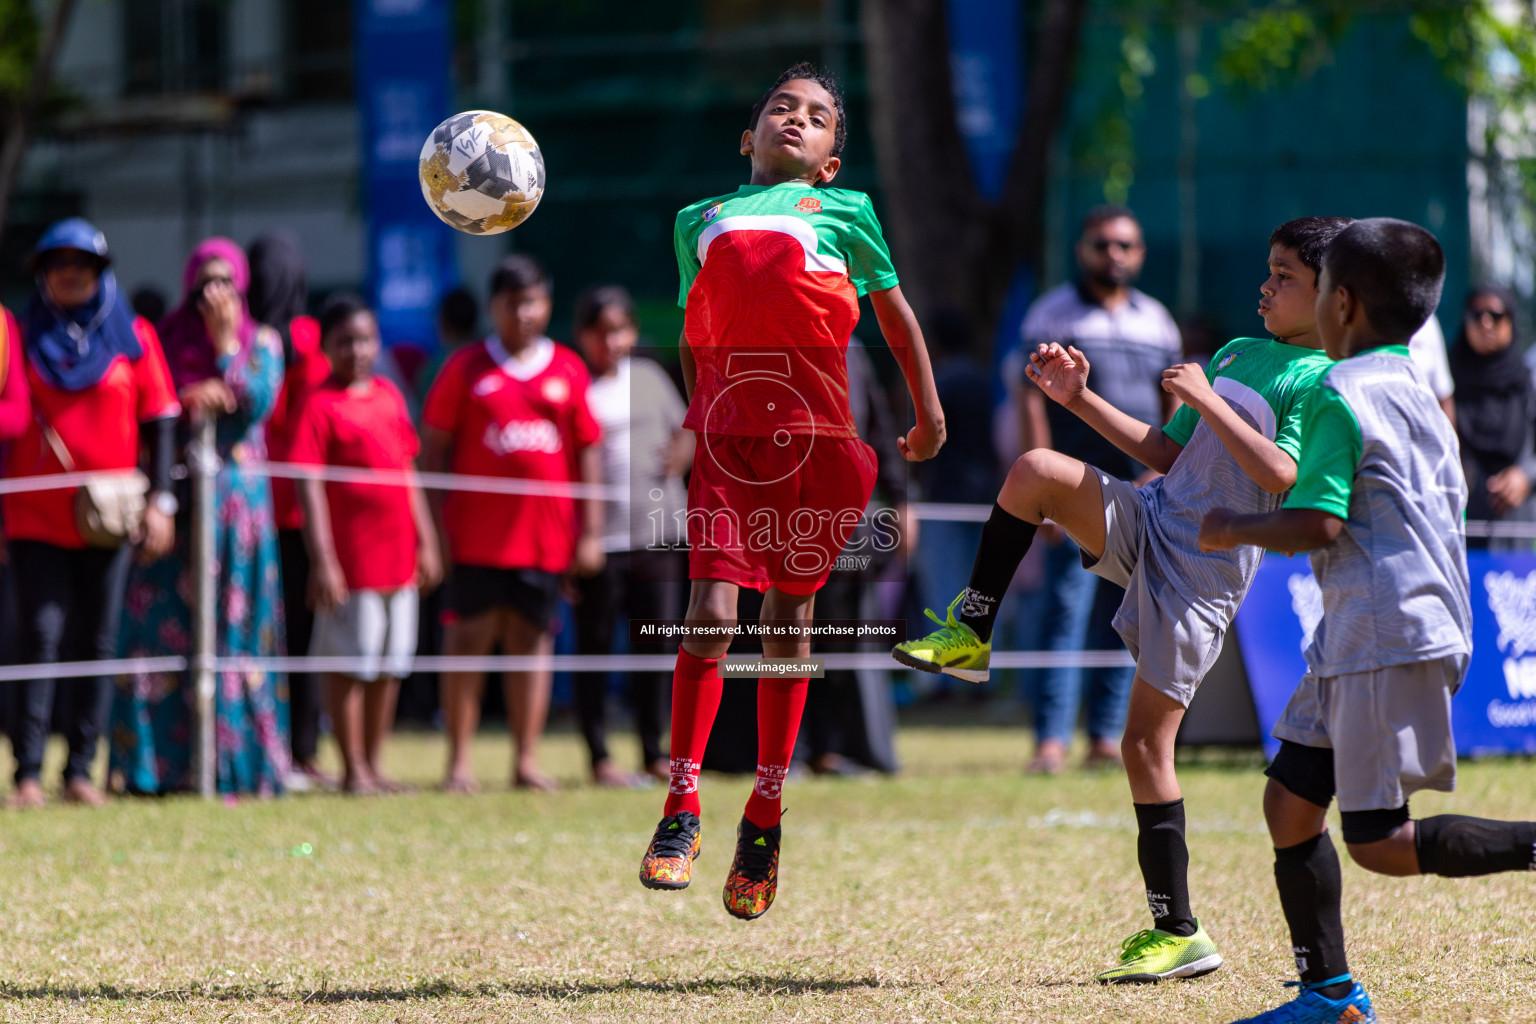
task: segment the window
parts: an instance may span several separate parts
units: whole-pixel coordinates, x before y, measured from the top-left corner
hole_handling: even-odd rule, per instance
[[[123,0],[125,60],[124,93],[142,95],[181,92],[209,92],[222,90],[226,84],[229,49],[225,0]]]
[[[352,0],[284,0],[287,93],[290,99],[301,101],[349,101],[353,95],[353,33]]]

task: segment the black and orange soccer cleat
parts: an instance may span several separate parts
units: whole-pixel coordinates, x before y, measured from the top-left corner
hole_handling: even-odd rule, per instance
[[[761,916],[770,908],[776,895],[777,873],[782,831],[780,826],[760,830],[744,817],[739,826],[735,854],[723,892],[724,906],[731,915],[744,920],[751,920]]]
[[[641,884],[650,889],[673,890],[685,889],[690,883],[692,862],[699,854],[701,847],[701,825],[699,817],[688,811],[679,811],[676,815],[664,817],[659,823],[643,859],[639,876]]]

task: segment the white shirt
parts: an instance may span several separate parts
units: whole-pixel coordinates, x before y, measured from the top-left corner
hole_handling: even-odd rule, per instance
[[[1455,387],[1448,366],[1447,350],[1443,333],[1437,317],[1432,313],[1423,325],[1411,338],[1408,346],[1411,357],[1425,376],[1436,399],[1442,401],[1452,396]]]
[[[666,476],[666,457],[674,435],[681,428],[686,408],[673,383],[659,365],[648,359],[627,357],[619,362],[613,374],[591,380],[587,396],[589,409],[602,428],[601,454],[604,484],[623,486],[627,500],[605,503],[604,549],[611,552],[636,550],[680,541],[677,512],[687,505],[681,478]]]

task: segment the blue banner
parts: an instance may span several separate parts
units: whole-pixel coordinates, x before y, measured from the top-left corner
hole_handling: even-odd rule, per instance
[[[946,25],[949,35],[952,88],[956,114],[974,182],[985,201],[1000,199],[1023,115],[1025,96],[1023,33],[1023,4],[1017,0],[946,0]],[[1018,330],[1034,293],[1034,268],[1021,267],[1013,282],[993,341],[994,403],[1003,399],[1005,388],[1000,369],[1003,358],[1019,344]]]
[[[411,343],[429,351],[436,347],[435,308],[439,295],[458,281],[453,232],[430,211],[421,194],[417,169],[421,146],[438,123],[451,114],[448,0],[355,0],[358,105],[361,118],[361,176],[367,236],[367,284],[385,344]]]
[[[1452,702],[1453,727],[1459,756],[1536,752],[1536,555],[1494,554],[1478,551],[1469,553],[1473,623],[1473,653],[1466,681]],[[1279,745],[1269,734],[1307,667],[1302,653],[1321,615],[1321,595],[1305,555],[1292,558],[1269,554],[1237,616],[1242,655],[1267,756],[1273,757]]]

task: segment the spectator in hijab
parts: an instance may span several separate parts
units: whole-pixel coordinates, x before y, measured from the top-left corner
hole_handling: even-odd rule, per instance
[[[1536,477],[1536,453],[1533,449],[1533,435],[1536,431],[1536,395],[1516,337],[1513,296],[1502,288],[1485,286],[1473,290],[1465,302],[1460,333],[1448,357],[1455,388],[1455,418],[1468,490],[1468,520],[1533,521],[1532,482]],[[1503,549],[1530,549],[1531,538],[1489,539],[1469,536],[1469,545]]]
[[[258,236],[248,249],[251,273],[248,301],[251,318],[274,329],[282,343],[285,373],[267,428],[268,458],[274,462],[289,462],[295,429],[306,399],[330,377],[330,362],[321,350],[319,322],[307,314],[306,266],[298,241],[290,232],[276,231]],[[314,616],[306,598],[311,566],[303,538],[304,515],[292,480],[278,477],[270,481],[281,568],[286,650],[301,655],[310,650]],[[314,673],[289,674],[290,738],[292,769],[286,787],[294,791],[335,787],[338,781],[320,768],[317,757],[324,684]]]
[[[91,470],[130,470],[141,465],[141,440],[149,450],[150,493],[139,536],[107,546],[90,545],[75,516],[78,488],[8,494],[3,502],[6,533],[16,578],[27,582],[17,588],[21,663],[30,664],[114,658],[119,624],[134,540],[146,562],[166,554],[173,544],[176,503],[171,488],[174,422],[180,410],[155,329],[131,311],[115,280],[104,235],[87,222],[74,217],[49,227],[28,262],[37,284],[24,318],[25,373],[35,416],[7,453],[6,477],[32,476]],[[56,693],[62,699],[68,755],[63,774],[65,800],[95,806],[104,801],[90,776],[110,697],[111,681],[102,675],[61,681],[45,677],[13,683],[11,737],[17,764],[13,805],[27,809],[44,804],[40,773]]]
[[[266,460],[264,428],[283,381],[282,343],[274,329],[258,324],[247,311],[249,268],[244,252],[229,239],[211,238],[195,248],[183,272],[183,301],[162,325],[167,363],[190,422],[214,418],[216,453],[224,464],[216,483],[214,529],[217,607],[216,654],[225,658],[277,656],[283,652],[279,566],[268,479],[245,468]],[[114,701],[111,757],[112,777],[130,792],[158,794],[191,787],[193,691],[186,681],[158,673],[142,673],[123,679]],[[220,671],[216,681],[217,785],[221,792],[269,795],[282,791],[290,763],[285,714],[274,674],[255,669]],[[127,592],[124,645],[128,657],[188,653],[192,633],[190,544],[183,539],[172,556],[137,572]]]

